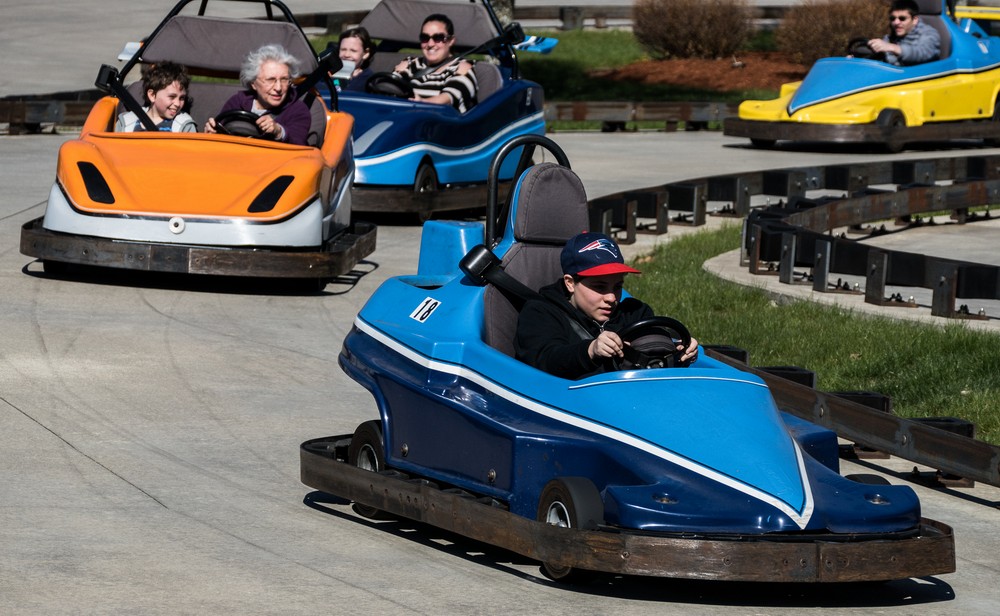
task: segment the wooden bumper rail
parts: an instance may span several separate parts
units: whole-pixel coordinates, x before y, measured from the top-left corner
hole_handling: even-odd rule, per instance
[[[919,534],[905,538],[875,538],[853,537],[854,541],[839,542],[828,536],[802,536],[784,541],[771,541],[749,536],[721,538],[667,536],[663,534],[630,532],[612,528],[593,530],[562,528],[514,515],[494,501],[391,471],[376,473],[355,467],[345,462],[350,435],[309,440],[300,447],[301,482],[312,488],[402,517],[424,523],[560,567],[566,566],[609,573],[713,580],[820,583],[894,580],[953,572],[955,567],[954,539],[951,527],[925,518],[921,521]]]

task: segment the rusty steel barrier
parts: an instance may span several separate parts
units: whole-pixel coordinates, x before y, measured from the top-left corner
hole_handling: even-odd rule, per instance
[[[760,376],[767,384],[779,408],[794,415],[834,431],[840,436],[862,446],[930,467],[948,475],[1000,487],[1000,448],[968,436],[943,429],[931,421],[898,417],[884,410],[861,403],[842,393],[824,392],[765,368],[754,368],[726,353],[707,348],[707,354],[737,368]]]
[[[755,274],[773,273],[775,263],[782,283],[791,283],[795,266],[811,268],[814,292],[834,291],[829,282],[833,273],[866,277],[865,302],[882,306],[896,300],[884,297],[886,286],[923,288],[933,291],[931,315],[953,318],[977,317],[955,308],[958,299],[1000,299],[1000,268],[995,266],[883,249],[834,235],[833,230],[889,219],[912,225],[914,216],[949,210],[958,225],[990,218],[990,213],[969,213],[971,208],[1000,202],[1000,156],[975,155],[914,161],[884,161],[782,169],[704,177],[604,196],[591,202],[591,227],[617,236],[622,243],[634,243],[637,233],[665,233],[669,224],[704,225],[710,203],[721,204],[718,213],[747,218],[744,242],[748,270]],[[752,197],[774,197],[776,205],[751,208]]]

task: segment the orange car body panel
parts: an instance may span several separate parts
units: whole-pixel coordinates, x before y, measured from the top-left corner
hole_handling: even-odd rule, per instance
[[[263,222],[280,220],[288,217],[307,204],[318,194],[328,197],[330,175],[343,165],[344,149],[351,135],[354,119],[346,113],[329,112],[322,148],[291,145],[243,137],[196,133],[110,132],[117,109],[117,100],[110,97],[98,101],[87,119],[79,139],[65,143],[60,150],[57,177],[75,207],[90,214],[126,216],[180,216],[206,218],[238,216]],[[111,204],[91,201],[78,168],[78,162],[90,162],[100,169],[115,199]],[[247,207],[262,190],[283,174],[294,178],[275,206],[264,212],[248,212]],[[222,158],[227,164],[217,164]]]

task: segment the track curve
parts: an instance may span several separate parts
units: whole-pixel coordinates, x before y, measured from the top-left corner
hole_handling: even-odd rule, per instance
[[[52,179],[58,136],[4,138],[4,151],[17,153],[0,170],[0,182],[9,189],[0,199],[0,269],[4,314],[0,324],[0,445],[4,450],[4,482],[0,482],[1,612],[26,614],[80,611],[121,611],[151,613],[310,613],[335,601],[371,613],[647,613],[652,600],[660,612],[691,614],[746,613],[747,605],[766,606],[768,613],[787,614],[816,603],[845,614],[872,607],[887,613],[911,613],[914,608],[944,614],[988,613],[995,604],[1000,540],[994,538],[1000,490],[980,486],[957,499],[917,487],[926,514],[956,527],[959,572],[928,581],[906,581],[844,593],[820,589],[739,587],[620,578],[582,592],[550,585],[539,576],[537,564],[483,546],[398,523],[373,524],[359,519],[347,508],[308,493],[298,480],[298,445],[317,434],[346,433],[375,413],[370,397],[336,367],[340,343],[364,300],[386,277],[414,270],[420,229],[383,223],[368,274],[318,295],[295,295],[255,288],[114,278],[51,278],[15,248],[21,223],[38,216]],[[731,171],[796,166],[808,160],[861,160],[865,155],[750,151],[716,134],[556,134],[591,196],[701,176],[721,166]],[[888,469],[891,481],[901,483],[904,469]],[[914,151],[898,159],[927,156]]]

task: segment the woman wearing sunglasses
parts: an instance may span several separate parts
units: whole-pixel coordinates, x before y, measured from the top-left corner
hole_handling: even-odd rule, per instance
[[[431,103],[451,105],[458,111],[463,113],[475,105],[478,86],[472,63],[462,58],[454,57],[451,50],[455,40],[453,22],[444,14],[432,14],[425,19],[421,27],[420,40],[422,57],[404,60],[395,67],[394,74],[409,81],[414,91],[414,96],[410,100]]]

